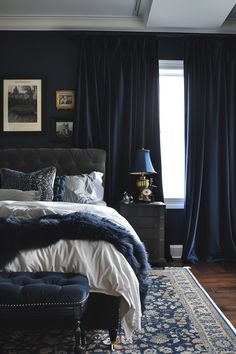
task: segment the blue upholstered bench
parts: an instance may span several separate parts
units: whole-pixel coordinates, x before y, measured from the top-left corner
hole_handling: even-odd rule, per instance
[[[5,272],[0,272],[0,323],[4,324],[4,328],[9,327],[15,327],[18,323],[27,322],[33,324],[42,325],[44,329],[46,324],[50,323],[55,327],[61,320],[64,324],[66,320],[72,322],[75,329],[75,351],[80,354],[83,350],[83,346],[84,342],[81,336],[80,322],[89,294],[89,286],[87,278],[83,275],[70,273],[44,272],[30,273],[32,272],[15,272],[11,273]]]

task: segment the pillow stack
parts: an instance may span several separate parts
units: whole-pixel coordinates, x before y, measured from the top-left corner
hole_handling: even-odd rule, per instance
[[[6,168],[2,168],[0,171],[1,184],[0,195],[0,200],[33,201],[59,201],[77,203],[96,204],[103,201],[104,196],[103,177],[103,173],[94,171],[89,174],[85,174],[68,176],[56,176],[56,168],[52,166],[33,172],[27,173]]]

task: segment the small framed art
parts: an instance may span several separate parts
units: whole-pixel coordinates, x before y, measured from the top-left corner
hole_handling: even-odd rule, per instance
[[[60,118],[56,118],[54,122],[53,136],[55,141],[70,141],[72,137],[73,131],[73,121],[69,119]]]
[[[57,110],[64,109],[72,109],[74,108],[75,96],[75,92],[72,90],[57,90],[56,93],[56,108]]]
[[[13,79],[9,80],[3,80],[3,132],[38,132],[42,131],[42,80],[34,79]]]

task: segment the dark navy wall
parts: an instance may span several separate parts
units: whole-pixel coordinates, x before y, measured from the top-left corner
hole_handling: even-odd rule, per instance
[[[69,90],[75,88],[76,80],[76,69],[77,47],[76,33],[66,32],[13,32],[15,31],[7,32],[1,31],[0,36],[1,53],[0,59],[0,147],[52,147],[61,146],[66,147],[68,143],[62,143],[54,142],[52,129],[55,118],[73,118],[73,110],[56,110],[55,99],[55,94],[56,90]],[[28,79],[42,79],[43,103],[43,112],[42,116],[43,122],[43,129],[42,133],[2,133],[3,102],[2,79]],[[184,227],[183,210],[167,210],[166,236],[167,250],[170,243],[182,243],[184,235]],[[159,51],[160,59],[179,59],[183,58],[183,38],[163,36],[159,40]]]
[[[165,60],[179,60],[183,59],[184,55],[184,37],[182,36],[175,36],[171,37],[168,35],[169,36],[164,36],[160,37],[158,41],[159,43],[159,58]]]
[[[27,78],[36,79],[42,79],[43,107],[42,116],[43,130],[42,134],[34,133],[2,133],[2,99],[3,95],[2,88],[2,81],[0,84],[0,111],[1,117],[0,124],[1,130],[0,143],[0,147],[37,146],[56,146],[59,144],[52,141],[52,136],[51,131],[53,126],[52,121],[55,117],[72,118],[73,114],[73,110],[59,111],[56,110],[55,99],[55,94],[56,90],[75,89],[76,65],[76,39],[70,33],[64,32],[0,32],[0,42],[1,46],[0,63],[0,75],[1,81],[4,79],[23,79]]]

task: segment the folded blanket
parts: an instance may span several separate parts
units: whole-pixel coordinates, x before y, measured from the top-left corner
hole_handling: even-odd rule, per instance
[[[102,240],[112,243],[118,251],[122,253],[129,263],[136,274],[140,287],[140,293],[142,308],[144,308],[144,301],[147,293],[148,287],[147,271],[149,268],[148,257],[144,245],[128,231],[108,219],[91,213],[83,212],[75,212],[66,215],[54,214],[30,219],[28,218],[12,216],[0,218],[0,232],[1,236],[0,247],[0,268],[3,268],[10,262],[22,251],[46,247],[53,244],[62,239],[76,239],[93,241]]]

